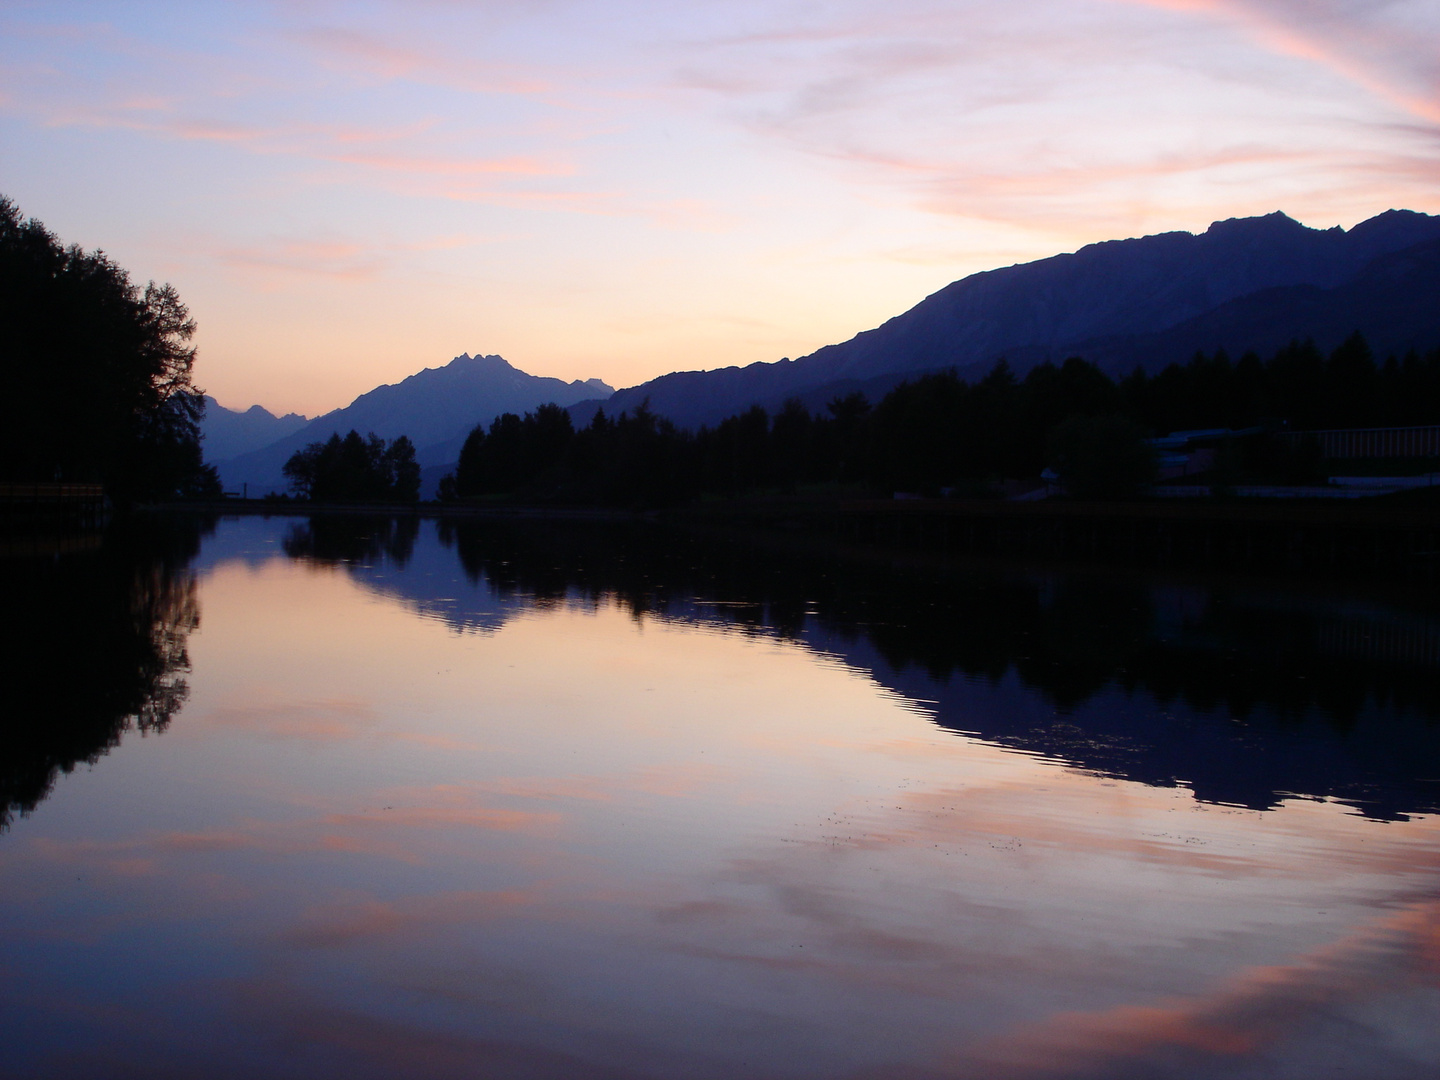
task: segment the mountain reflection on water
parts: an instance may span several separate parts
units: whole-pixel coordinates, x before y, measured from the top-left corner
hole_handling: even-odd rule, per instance
[[[213,523],[191,518],[145,518],[111,530],[103,543],[75,552],[47,551],[45,541],[21,544],[23,551],[0,559],[0,572],[9,626],[7,647],[0,651],[0,681],[6,695],[0,741],[0,830],[9,827],[15,815],[32,811],[50,792],[58,775],[95,760],[117,745],[126,731],[161,732],[187,699],[187,640],[200,621],[195,579],[187,568]]]
[[[345,565],[355,579],[461,631],[494,630],[528,607],[615,600],[634,615],[732,627],[793,640],[843,661],[926,708],[941,726],[1100,774],[1160,786],[1186,785],[1203,801],[1268,810],[1288,796],[1335,799],[1373,818],[1392,819],[1440,809],[1440,617],[1425,603],[1235,581],[1195,582],[1120,573],[970,564],[910,566],[857,559],[808,545],[728,541],[654,527],[318,516],[292,526],[282,546],[289,558]]]

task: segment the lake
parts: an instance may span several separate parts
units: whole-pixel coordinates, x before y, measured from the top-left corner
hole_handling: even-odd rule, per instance
[[[7,1077],[984,1078],[1432,1078],[1440,1073],[1440,610],[1431,591],[846,553],[799,539],[709,538],[654,526],[359,518],[142,519],[100,540],[12,546],[1,560],[10,626],[0,849],[0,1074]]]

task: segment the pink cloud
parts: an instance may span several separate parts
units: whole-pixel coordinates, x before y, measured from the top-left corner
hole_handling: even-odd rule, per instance
[[[1317,151],[1250,145],[1223,147],[1211,151],[1163,152],[1142,159],[1012,163],[1010,168],[987,168],[987,162],[946,161],[872,149],[839,147],[820,149],[816,152],[832,160],[886,170],[915,188],[920,206],[943,214],[1001,221],[1027,220],[1033,225],[1050,217],[1073,221],[1083,204],[1095,204],[1097,195],[1111,194],[1100,206],[1102,213],[1111,214],[1124,205],[1113,200],[1113,188],[1225,170],[1292,167],[1322,164],[1322,156]]]
[[[1383,16],[1385,5],[1340,5],[1328,0],[1115,0],[1122,3],[1224,19],[1242,27],[1255,40],[1275,53],[1314,62],[1379,98],[1430,124],[1440,124],[1440,94],[1436,93],[1440,66],[1435,53],[1440,42],[1411,27],[1388,27],[1369,15]],[[1425,86],[1425,92],[1406,87],[1397,73]]]
[[[494,159],[478,158],[449,158],[386,154],[331,154],[324,156],[326,160],[418,175],[463,176],[512,175],[523,176],[558,176],[573,175],[574,165],[547,163],[532,157],[518,156]]]
[[[221,143],[258,156],[290,157],[399,181],[406,193],[454,200],[585,212],[634,213],[634,208],[619,209],[619,193],[588,191],[550,191],[526,187],[534,182],[574,177],[576,165],[553,149],[545,155],[474,153],[463,147],[468,137],[435,135],[427,121],[396,127],[304,123],[269,125],[177,114],[168,98],[133,97],[122,103],[102,105],[39,102],[30,106],[47,126],[126,130],[186,142]],[[243,248],[226,251],[221,257],[231,264],[261,269],[281,269],[353,280],[371,278],[380,267],[374,262],[337,264],[302,250],[275,251]],[[397,149],[422,140],[449,144],[443,152]],[[329,183],[346,180],[352,175],[334,171],[314,178]]]
[[[385,268],[385,261],[373,258],[361,260],[338,261],[316,257],[285,245],[281,250],[251,247],[225,249],[216,253],[217,260],[231,267],[265,272],[280,271],[291,274],[329,278],[342,281],[361,281],[373,279]],[[309,738],[321,734],[321,729],[312,727]],[[332,735],[346,734],[331,726],[328,733]],[[301,734],[299,727],[291,725],[291,733]]]
[[[189,259],[198,253],[228,268],[254,274],[262,290],[292,287],[296,276],[354,282],[374,280],[412,258],[432,252],[454,251],[500,242],[505,237],[470,233],[454,233],[400,240],[275,237],[239,246],[211,233],[196,231],[176,237],[174,251]],[[243,725],[281,737],[321,739],[349,737],[374,728],[373,710],[362,702],[329,701],[291,701],[224,706],[213,710],[211,716],[220,723]],[[411,732],[386,731],[385,738],[455,748],[474,744],[451,738]]]
[[[544,209],[603,216],[633,216],[643,211],[636,207],[632,196],[623,190],[565,191],[543,191],[516,189],[443,187],[434,193],[450,201],[466,203],[483,203],[520,209]]]
[[[265,137],[265,132],[252,126],[209,120],[199,120],[177,119],[165,125],[171,133],[183,139],[205,141],[234,142],[255,142]]]
[[[1204,225],[1221,205],[1233,213],[1267,212],[1282,204],[1297,213],[1347,213],[1343,207],[1405,203],[1424,177],[1364,170],[1419,137],[1432,146],[1439,49],[1428,29],[1382,22],[1385,6],[1260,0],[1120,0],[1128,4],[1202,18],[1217,28],[1204,38],[1182,19],[1137,19],[1083,6],[1049,5],[1053,19],[977,4],[940,6],[900,3],[872,22],[844,8],[822,20],[699,41],[679,67],[678,86],[714,92],[737,122],[805,154],[857,167],[881,183],[910,189],[916,206],[945,216],[1001,223],[1053,236],[1058,228],[1082,242],[1103,233],[1169,224]],[[1298,103],[1275,64],[1238,63],[1242,54],[1224,46],[1230,28],[1274,54],[1305,57],[1425,122],[1415,133],[1400,132],[1370,110],[1365,121],[1345,117],[1353,102],[1332,94],[1317,113]],[[1156,106],[1115,93],[1120,79],[1149,87]],[[1354,138],[1324,138],[1324,129],[1352,126]],[[1414,152],[1433,179],[1434,161],[1426,146]]]
[[[416,239],[399,245],[400,250],[417,252],[453,250],[494,243],[501,238],[491,235],[460,233],[453,233],[444,235]]]
[[[537,77],[520,66],[489,61],[462,61],[438,51],[407,48],[349,28],[335,27],[313,27],[288,34],[291,40],[311,50],[330,62],[386,79],[406,78],[470,92],[523,95],[538,95],[552,92],[555,88],[551,81]]]

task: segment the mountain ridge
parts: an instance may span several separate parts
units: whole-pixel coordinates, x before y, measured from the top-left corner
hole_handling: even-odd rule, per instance
[[[1381,354],[1440,346],[1440,216],[1390,209],[1350,228],[1311,229],[1281,212],[1214,222],[1202,233],[1175,231],[1087,245],[1073,252],[972,274],[948,284],[885,323],[802,357],[701,371],[676,371],[617,392],[598,379],[567,382],[525,374],[498,355],[459,355],[449,363],[374,389],[266,445],[226,459],[211,453],[228,489],[284,490],[283,462],[305,444],[353,429],[392,438],[405,433],[416,446],[428,496],[441,474],[455,462],[467,432],[505,412],[523,413],[549,401],[567,408],[578,427],[589,422],[601,407],[611,414],[647,407],[684,428],[712,425],[757,403],[772,412],[792,396],[816,412],[836,396],[859,391],[875,402],[898,383],[928,372],[952,369],[973,379],[1004,358],[1020,376],[1037,364],[1082,355],[1115,376],[1140,366],[1152,372],[1202,351],[1272,352],[1292,340],[1310,338],[1327,350],[1359,329]]]
[[[1224,348],[1237,358],[1243,348],[1267,356],[1295,340],[1311,339],[1327,353],[1356,331],[1363,333],[1377,356],[1401,355],[1410,350],[1422,352],[1440,345],[1440,239],[1377,257],[1352,279],[1328,290],[1309,285],[1279,286],[1232,300],[1212,310],[1157,333],[1082,343],[1078,353],[1114,375],[1124,375],[1138,366],[1153,375],[1171,363],[1182,363],[1198,352],[1213,353]]]
[[[416,445],[416,457],[423,469],[451,464],[458,454],[460,442],[476,423],[486,423],[504,412],[525,412],[550,401],[565,406],[587,399],[605,400],[613,390],[600,379],[565,381],[556,378],[530,375],[508,363],[502,356],[461,354],[443,366],[424,369],[393,384],[385,384],[356,397],[350,404],[316,418],[272,443],[225,460],[213,460],[228,491],[251,487],[257,492],[286,490],[283,466],[293,453],[310,443],[353,430],[392,439],[404,434]]]
[[[294,412],[279,416],[257,404],[245,410],[231,409],[222,405],[209,395],[205,395],[206,412],[200,424],[205,456],[212,460],[224,460],[265,446],[299,429],[310,422],[310,418]]]
[[[1440,216],[1391,209],[1351,228],[1311,229],[1278,211],[1264,216],[1217,221],[1201,234],[1176,231],[1088,245],[1074,252],[973,274],[948,284],[885,323],[797,359],[708,371],[674,372],[615,393],[604,407],[613,412],[635,408],[648,399],[650,409],[687,428],[710,424],[758,403],[771,407],[789,395],[806,397],[828,383],[897,382],[903,374],[952,368],[968,374],[987,370],[1003,357],[1021,374],[1037,364],[1085,354],[1084,347],[1102,342],[1116,364],[1132,363],[1121,343],[1145,335],[1157,335],[1248,296],[1281,287],[1341,288],[1378,259],[1440,237]],[[1239,353],[1252,345],[1238,340],[1219,343]],[[1299,326],[1286,332],[1304,337],[1313,332]],[[577,418],[594,409],[587,405],[576,408]]]

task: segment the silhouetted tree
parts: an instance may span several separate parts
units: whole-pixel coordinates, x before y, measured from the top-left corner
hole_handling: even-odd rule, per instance
[[[402,502],[416,502],[419,497],[421,474],[412,441],[404,434],[391,441],[385,452],[385,469],[390,481],[392,496]]]
[[[1379,423],[1379,403],[1381,396],[1381,372],[1376,366],[1369,346],[1362,334],[1357,331],[1332,352],[1325,365],[1323,390],[1324,408],[1316,419],[1324,427],[1369,426]]]
[[[503,414],[492,421],[488,434],[482,425],[477,425],[471,432],[462,448],[454,480],[455,492],[462,497],[484,494],[512,493],[542,485],[557,486],[565,481],[575,433],[569,413],[556,404],[546,403],[522,417],[512,413]]]
[[[967,385],[952,373],[926,376],[895,388],[878,404],[871,417],[871,453],[870,480],[882,490],[932,491],[947,483],[963,468],[960,457],[967,418],[965,412]]]
[[[781,410],[774,418],[770,433],[772,467],[774,482],[785,490],[794,492],[796,485],[809,476],[811,463],[810,458],[813,435],[813,419],[798,398],[791,398],[784,403]]]
[[[1144,484],[1153,481],[1155,474],[1154,454],[1144,440],[1144,431],[1133,421],[1118,414],[1103,416],[1075,416],[1060,424],[1051,435],[1050,446],[1053,467],[1070,492],[1083,498],[1114,498],[1134,496]]]
[[[297,495],[315,501],[349,502],[366,501],[389,502],[413,502],[418,498],[420,475],[412,442],[404,435],[389,443],[373,433],[364,438],[352,429],[345,437],[335,433],[326,441],[312,443],[293,454],[282,469]]]
[[[862,478],[869,456],[869,441],[871,404],[864,394],[859,391],[831,400],[826,407],[829,417],[820,421],[815,428],[816,457],[821,464],[819,478],[845,484],[857,482]]]
[[[14,203],[0,196],[0,477],[13,480],[99,482],[119,501],[218,492],[218,479],[201,460],[198,423],[204,412],[203,394],[191,384],[194,322],[172,286],[150,283],[141,288],[102,252],[64,245],[37,220],[23,218]]]

